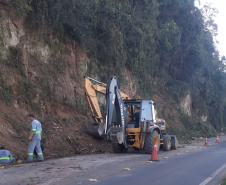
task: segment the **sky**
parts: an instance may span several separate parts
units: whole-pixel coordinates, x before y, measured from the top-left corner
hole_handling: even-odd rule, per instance
[[[220,54],[220,56],[226,56],[226,0],[196,0],[196,4],[200,7],[207,3],[211,3],[213,7],[217,8],[218,12],[218,14],[216,16],[215,22],[218,26],[218,34],[216,39],[219,43],[218,45],[217,43],[217,48]],[[199,4],[200,2],[200,6]]]

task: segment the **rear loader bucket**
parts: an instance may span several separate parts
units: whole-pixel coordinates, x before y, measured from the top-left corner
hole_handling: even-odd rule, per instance
[[[124,144],[125,142],[125,132],[123,127],[111,127],[110,129],[109,127],[108,134],[107,132],[108,138],[109,140],[114,142],[115,143]]]

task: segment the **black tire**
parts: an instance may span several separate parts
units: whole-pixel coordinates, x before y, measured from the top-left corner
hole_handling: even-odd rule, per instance
[[[157,140],[158,142],[157,146],[158,145],[157,147],[156,145],[157,152],[159,151],[160,141],[159,135],[157,131],[153,131],[152,133],[147,133],[145,137],[144,150],[145,153],[147,154],[151,154],[152,152],[152,150],[154,146],[154,141]]]
[[[171,148],[171,136],[169,135],[163,135],[163,140],[162,149],[165,151],[169,151]]]
[[[172,149],[176,150],[178,146],[178,141],[175,135],[171,135],[171,149]]]
[[[123,144],[119,144],[113,143],[112,148],[113,146],[113,151],[116,153],[127,153],[128,152],[128,148],[126,148]]]

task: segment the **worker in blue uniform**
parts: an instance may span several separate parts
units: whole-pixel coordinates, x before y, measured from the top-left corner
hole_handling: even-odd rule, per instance
[[[15,158],[11,155],[10,151],[6,150],[7,149],[3,146],[1,146],[0,149],[0,164],[9,164],[15,161]]]
[[[30,129],[30,133],[29,138],[28,138],[30,142],[29,141],[28,152],[28,160],[25,162],[33,162],[33,157],[34,149],[38,155],[39,160],[37,161],[39,162],[43,162],[44,160],[42,151],[41,146],[41,141],[42,127],[41,123],[37,120],[35,118],[33,114],[29,114],[28,117],[28,118],[31,122]]]

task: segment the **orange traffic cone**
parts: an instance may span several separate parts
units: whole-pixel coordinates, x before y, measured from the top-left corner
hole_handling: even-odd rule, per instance
[[[154,146],[152,150],[151,159],[148,161],[160,161],[158,160],[157,159],[157,151],[156,144],[154,144]]]
[[[221,142],[219,140],[218,133],[217,136],[216,143],[217,143]]]
[[[207,139],[207,137],[206,137],[204,146],[208,146]]]

